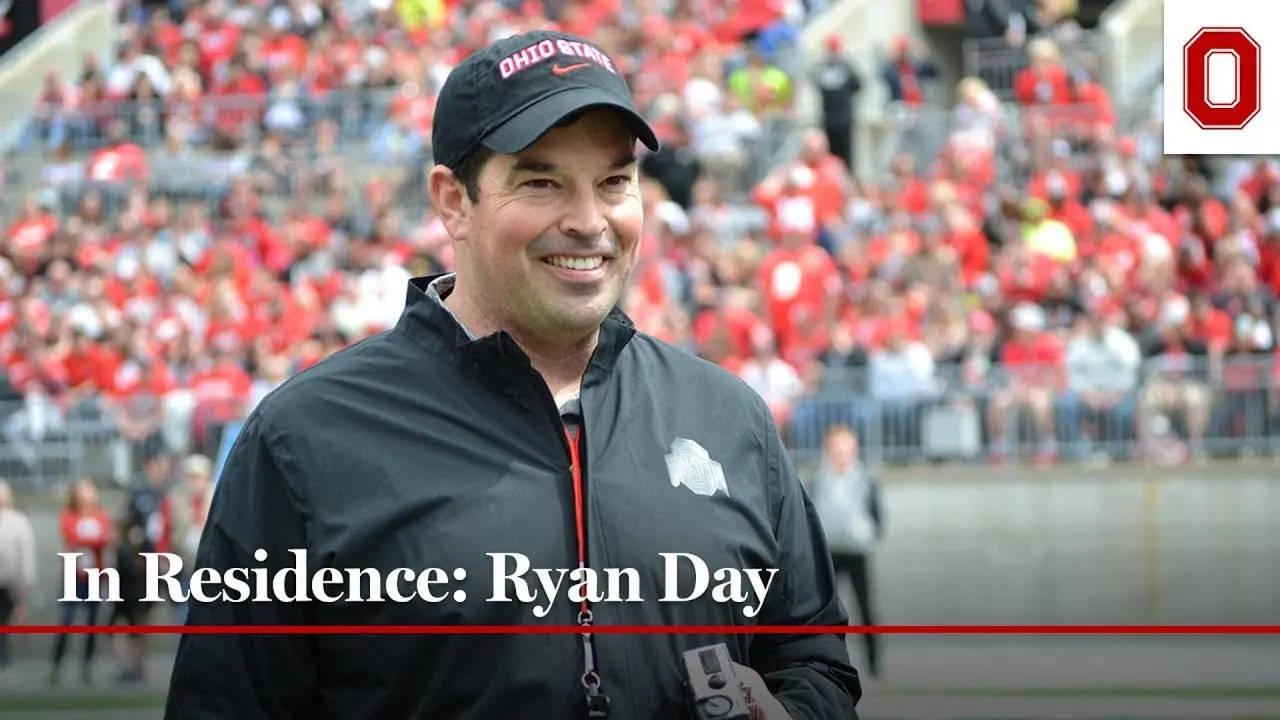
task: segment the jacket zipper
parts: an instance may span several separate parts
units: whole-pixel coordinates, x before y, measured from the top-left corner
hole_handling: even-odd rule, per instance
[[[543,400],[540,404],[548,411],[554,424],[560,428],[560,437],[570,465],[573,487],[576,543],[578,548],[578,566],[582,572],[588,567],[588,555],[587,474],[581,451],[585,436],[585,403],[580,402],[582,416],[576,438],[566,426],[553,397],[539,376],[536,382],[529,378],[529,385]],[[608,717],[611,703],[607,695],[601,693],[602,679],[597,664],[594,643],[594,636],[590,629],[594,622],[593,613],[589,601],[584,598],[577,617],[577,624],[584,629],[581,635],[583,650],[583,672],[580,678],[587,699],[587,719],[600,720]]]

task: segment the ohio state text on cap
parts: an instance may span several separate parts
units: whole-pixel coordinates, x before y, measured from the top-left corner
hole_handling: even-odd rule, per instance
[[[438,95],[432,142],[435,162],[453,168],[480,145],[499,153],[510,154],[521,152],[570,116],[591,108],[606,107],[621,111],[638,139],[653,152],[661,148],[655,133],[634,105],[629,87],[614,61],[605,52],[584,39],[564,33],[536,31],[500,40],[469,56],[452,71]]]

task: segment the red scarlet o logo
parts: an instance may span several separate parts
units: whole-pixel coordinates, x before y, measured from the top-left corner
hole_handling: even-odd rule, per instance
[[[1184,47],[1183,59],[1184,79],[1183,96],[1185,113],[1204,130],[1241,130],[1257,116],[1261,108],[1261,46],[1241,27],[1212,27],[1200,29]],[[1229,100],[1214,99],[1215,95],[1232,88],[1213,88],[1210,76],[1211,64],[1225,60],[1234,65],[1234,93],[1228,94]]]

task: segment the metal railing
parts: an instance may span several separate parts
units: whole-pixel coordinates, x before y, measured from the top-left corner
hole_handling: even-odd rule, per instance
[[[81,102],[75,105],[38,105],[20,147],[25,150],[68,145],[71,150],[92,151],[111,143],[113,133],[147,149],[163,145],[171,123],[181,123],[185,144],[198,147],[219,144],[252,145],[270,133],[290,143],[304,143],[365,140],[395,114],[421,119],[429,110],[429,98],[397,89],[367,88],[314,94],[300,93],[291,95],[274,92],[261,95],[210,95],[190,100],[176,97],[127,100],[107,99]]]
[[[369,179],[393,182],[401,205],[421,206],[426,202],[425,171],[431,160],[429,124],[423,119],[428,100],[405,97],[398,91],[369,90],[278,102],[269,97],[216,96],[195,103],[137,102],[103,102],[88,108],[43,108],[27,128],[25,149],[7,160],[7,190],[0,202],[12,214],[23,196],[13,189],[52,189],[66,205],[75,206],[87,191],[95,190],[108,201],[126,194],[127,189],[140,182],[155,192],[177,198],[219,201],[235,179],[251,175],[255,191],[265,197],[298,198],[327,193],[335,181],[356,197]],[[765,175],[797,130],[790,117],[761,118],[757,132],[741,134],[736,149],[702,159],[727,195],[737,198]],[[106,151],[122,140],[143,149],[148,167],[145,176],[117,178],[107,174],[116,160]],[[40,152],[52,145],[65,149],[60,153]]]
[[[789,446],[799,462],[815,460],[826,434],[833,426],[846,425],[860,434],[864,455],[875,461],[890,463],[946,460],[976,462],[1027,459],[1071,461],[1138,460],[1174,464],[1195,455],[1266,454],[1280,452],[1280,354],[1210,357],[1159,357],[1150,359],[1134,372],[1130,383],[1089,386],[1089,369],[1070,365],[1001,367],[976,356],[965,362],[938,365],[929,376],[916,380],[928,390],[889,394],[887,376],[874,360],[861,367],[834,365],[823,370],[814,391],[795,399],[782,418]]]
[[[1013,100],[1014,84],[1018,73],[1030,66],[1026,44],[1011,45],[1002,38],[973,38],[965,40],[962,46],[964,75],[981,77],[1002,100]],[[1108,80],[1107,37],[1098,31],[1083,31],[1070,43],[1058,43],[1062,59],[1067,68],[1086,70],[1094,78],[1104,81]]]
[[[13,183],[30,189],[26,192],[7,192],[0,196],[0,219],[12,224],[28,197],[34,196],[61,215],[77,214],[86,204],[98,207],[104,220],[112,221],[141,188],[149,199],[164,199],[174,206],[200,205],[208,218],[223,218],[237,199],[251,199],[267,219],[280,220],[288,210],[297,207],[320,213],[327,200],[335,196],[347,200],[351,207],[369,207],[370,193],[383,194],[401,214],[420,214],[428,209],[426,180],[431,161],[430,147],[421,139],[403,135],[382,140],[376,138],[361,146],[353,144],[331,148],[285,147],[270,143],[246,150],[220,153],[158,150],[147,155],[145,174],[114,177],[98,175],[94,160],[12,163],[7,170]],[[784,122],[762,123],[758,134],[745,139],[741,152],[702,158],[705,175],[714,180],[728,200],[740,200],[771,168],[779,149],[795,131]]]
[[[1119,129],[1119,120],[1109,107],[1093,103],[1070,105],[1024,107],[1006,102],[995,112],[985,113],[966,106],[945,109],[933,107],[916,108],[900,114],[897,123],[879,146],[878,166],[887,168],[893,155],[905,154],[913,158],[917,168],[928,168],[938,161],[954,157],[963,163],[968,159],[985,157],[996,164],[1000,181],[1016,187],[1024,185],[1033,169],[1057,155],[1079,162],[1090,159],[1089,150]],[[1140,137],[1146,129],[1143,125],[1124,127]]]
[[[812,392],[794,399],[778,418],[787,444],[799,464],[817,460],[826,432],[842,424],[860,433],[864,456],[876,463],[908,463],[924,461],[984,462],[1015,459],[1067,462],[1107,460],[1174,464],[1194,455],[1280,454],[1280,355],[1270,353],[1216,358],[1165,357],[1149,359],[1134,374],[1132,382],[1094,391],[1084,381],[1090,368],[989,365],[976,356],[965,363],[939,364],[929,377],[919,379],[927,391],[889,395],[887,376],[902,377],[876,359],[861,367],[832,366],[823,371]],[[177,454],[196,451],[216,457],[223,428],[239,416],[199,402],[190,390],[177,390],[157,398],[136,395],[123,402],[97,396],[74,403],[36,394],[0,406],[0,474],[20,486],[41,487],[85,476],[106,483],[128,483],[146,454],[160,449]]]

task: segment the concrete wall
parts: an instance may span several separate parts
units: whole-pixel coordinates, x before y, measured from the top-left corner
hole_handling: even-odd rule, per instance
[[[1110,69],[1109,87],[1117,103],[1145,101],[1150,97],[1150,91],[1159,83],[1163,57],[1163,0],[1125,0],[1117,3],[1104,13],[1100,26],[1101,31],[1106,35],[1111,56],[1108,65]]]
[[[1241,465],[1206,466],[1175,471],[1106,469],[973,471],[964,473],[943,469],[893,473],[887,483],[888,537],[874,564],[882,623],[1142,623],[1280,623],[1280,466],[1268,461]]]

